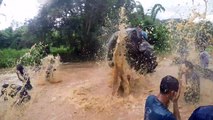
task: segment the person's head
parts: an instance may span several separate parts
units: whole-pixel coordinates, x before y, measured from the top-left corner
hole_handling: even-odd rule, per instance
[[[142,25],[138,25],[137,27],[138,31],[142,31]]]
[[[166,75],[168,76],[163,77],[160,84],[160,94],[165,95],[167,96],[170,101],[175,95],[175,92],[178,92],[179,88],[179,84],[178,80],[174,77],[170,75]]]
[[[132,31],[132,36],[136,37],[135,36],[137,37],[137,31],[135,30]]]
[[[200,50],[200,52],[204,52],[206,50],[205,47],[201,47]]]
[[[182,72],[186,72],[184,73],[192,71],[194,69],[194,65],[189,61],[184,61],[183,65],[181,66],[182,68],[181,67],[182,71]]]
[[[19,64],[16,66],[16,70],[19,71],[23,76],[24,72],[24,68],[23,65]]]

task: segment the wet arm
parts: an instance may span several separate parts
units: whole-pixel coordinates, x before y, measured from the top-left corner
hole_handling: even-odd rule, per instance
[[[173,113],[176,118],[176,120],[181,120],[179,109],[178,103],[178,99],[179,99],[182,87],[182,81],[179,80],[179,88],[178,92],[175,92],[175,97],[172,99],[173,103]]]
[[[175,116],[177,120],[181,120],[180,114],[178,106],[178,102],[174,102],[173,105],[173,113]]]
[[[181,70],[184,68],[180,67],[179,66],[178,79],[179,80],[183,81],[181,82],[184,83],[185,86],[187,83],[186,73],[182,71],[184,70]]]
[[[23,82],[24,81],[22,77],[21,77],[19,72],[18,71],[16,72],[19,80]]]

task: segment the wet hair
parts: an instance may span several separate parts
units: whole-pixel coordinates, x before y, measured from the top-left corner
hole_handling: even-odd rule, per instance
[[[23,65],[19,64],[16,66],[16,70],[18,70],[23,76],[24,72],[24,68]]]
[[[138,27],[142,29],[142,25],[138,25]]]
[[[136,35],[137,37],[137,32],[138,31],[134,30],[132,31],[132,35]]]
[[[186,67],[192,70],[193,70],[194,66],[190,61],[185,61],[184,63]]]
[[[171,91],[176,91],[177,92],[179,88],[179,82],[178,81],[175,77],[168,75],[163,78],[162,79],[160,85],[160,93],[163,94],[167,94]]]

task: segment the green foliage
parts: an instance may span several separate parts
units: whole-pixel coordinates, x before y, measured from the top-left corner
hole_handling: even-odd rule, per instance
[[[109,31],[103,31],[108,33],[112,33],[119,20],[119,9],[122,5],[126,8],[128,15],[132,12],[135,6],[135,1],[133,0],[101,0],[53,0],[45,5],[44,5],[39,14],[39,15],[30,21],[29,20],[28,33],[38,41],[42,41],[46,44],[50,44],[54,47],[59,47],[62,45],[69,48],[74,56],[71,57],[77,57],[82,58],[80,57],[94,58],[97,53],[101,48],[103,42],[99,41],[98,37],[107,33],[102,33],[103,27],[109,27]]]
[[[160,25],[155,26],[152,34],[150,34],[151,39],[155,44],[154,43],[154,48],[158,53],[162,53],[171,51],[171,43],[172,45],[171,41],[170,36],[168,29],[165,26],[160,24]]]
[[[1,55],[0,64],[0,68],[13,67],[15,66],[20,57],[24,55],[24,53],[25,53],[29,50],[27,49],[18,50],[12,49],[4,49],[0,50],[0,57]]]
[[[213,51],[213,46],[208,46],[206,49],[207,52],[212,53]]]
[[[51,50],[51,54],[53,54],[55,56],[59,54],[59,55],[62,54],[66,54],[67,52],[67,54],[72,52],[73,51],[68,48],[68,47],[61,46],[59,47],[51,47],[50,52]]]
[[[146,26],[153,26],[155,24],[159,23],[159,20],[156,21],[157,14],[162,11],[165,11],[165,8],[160,4],[155,4],[151,11],[151,15],[150,13],[144,13],[144,11],[143,7],[141,3],[137,2],[136,7],[135,5],[136,11],[132,12],[129,16],[129,21],[131,26],[145,25]]]
[[[153,20],[154,22],[156,19],[157,13],[160,12],[165,11],[165,8],[160,4],[155,4],[151,11],[151,17]]]
[[[35,44],[30,48],[32,49],[23,49],[19,50],[13,49],[4,49],[0,50],[0,57],[1,55],[0,64],[0,68],[13,67],[18,64],[20,63],[27,66],[30,65],[30,66],[39,65],[41,64],[41,59],[45,57],[47,55],[47,51],[45,50],[47,47],[47,45],[43,45],[42,43],[37,43],[39,44]],[[62,46],[58,48],[54,47],[51,48],[51,53],[54,55],[62,54],[67,53],[71,53],[71,50],[68,48],[66,48]]]
[[[156,4],[153,8],[153,15],[149,16],[145,14],[142,4],[133,0],[67,0],[53,0],[45,5],[40,9],[39,15],[34,18],[30,20],[23,26],[15,30],[11,28],[6,29],[0,32],[0,49],[9,48],[13,48],[18,50],[24,48],[30,48],[33,44],[41,42],[45,44],[48,44],[53,47],[51,50],[52,54],[69,54],[66,56],[72,57],[93,59],[98,55],[103,55],[102,51],[104,51],[103,47],[105,43],[107,37],[102,35],[109,35],[114,32],[118,29],[117,27],[119,19],[119,10],[122,5],[126,8],[126,14],[129,20],[131,26],[136,26],[139,24],[146,26],[155,26],[160,21],[155,20],[158,12],[164,9],[162,5]],[[22,57],[20,62],[29,65],[39,64],[39,59],[43,57],[42,52],[43,46],[42,44],[41,48],[37,46],[35,50],[31,50]],[[151,36],[152,40],[157,42],[161,41],[164,42],[162,46],[165,47],[166,40],[167,34],[163,33],[167,31],[162,26],[157,26],[154,30],[155,33],[158,38]],[[165,30],[160,34],[160,31],[155,29]],[[162,50],[164,49],[157,46],[158,50]],[[161,35],[161,34],[165,34],[165,36]],[[159,41],[156,39],[160,39]]]
[[[12,42],[13,36],[13,31],[11,27],[8,28],[3,31],[0,31],[0,49],[5,48],[11,47],[10,46]]]
[[[10,48],[15,49],[29,48],[29,47],[33,45],[32,41],[28,40],[26,33],[27,31],[27,27],[25,26],[21,26],[23,27],[18,28],[15,30],[12,29],[12,27],[9,27],[4,30],[1,30],[0,33],[0,49]]]
[[[20,58],[17,63],[17,64],[21,64],[20,63],[24,65],[29,65],[33,66],[36,65],[40,65],[41,63],[41,59],[47,55],[46,50],[45,52],[46,45],[44,45],[41,43],[37,44],[34,44],[28,52],[27,52],[22,56]]]
[[[144,31],[148,32],[148,42],[153,45],[154,45],[154,49],[155,49],[157,53],[163,53],[167,52],[171,50],[171,43],[170,34],[168,30],[160,21],[156,19],[157,13],[162,10],[163,11],[165,11],[165,8],[160,4],[155,4],[153,8],[152,9],[151,16],[147,15],[144,15],[143,8],[143,7],[139,2],[137,6],[136,12],[132,13],[131,18],[130,16],[129,21],[131,25],[131,26],[135,26],[142,25]]]

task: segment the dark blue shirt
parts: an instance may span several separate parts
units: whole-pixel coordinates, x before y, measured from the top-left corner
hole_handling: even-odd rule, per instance
[[[194,111],[190,117],[189,120],[213,120],[213,105],[208,105],[210,106],[202,106],[198,108],[195,110]]]
[[[175,116],[168,110],[166,106],[162,105],[164,104],[162,103],[158,100],[156,96],[152,95],[150,95],[147,99],[146,101],[145,108],[144,120],[176,120]]]

